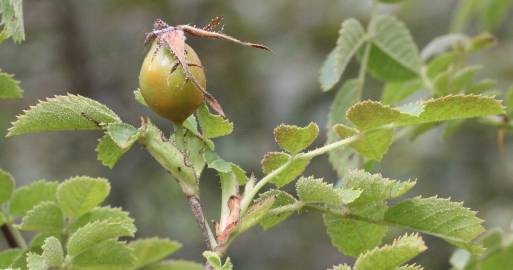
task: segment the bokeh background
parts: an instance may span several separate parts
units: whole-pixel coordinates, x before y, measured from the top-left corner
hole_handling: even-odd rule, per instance
[[[208,86],[223,105],[228,116],[235,124],[234,134],[217,140],[217,150],[226,160],[235,161],[248,171],[261,176],[260,159],[268,151],[276,150],[272,137],[272,128],[281,123],[302,125],[314,120],[322,127],[326,126],[327,113],[335,92],[322,93],[317,82],[318,70],[324,58],[334,45],[340,23],[351,16],[368,22],[370,2],[362,0],[280,0],[264,1],[242,0],[168,0],[150,1],[123,0],[50,0],[44,1],[24,0],[24,9],[27,40],[19,46],[6,41],[0,48],[0,66],[7,72],[16,74],[26,92],[24,100],[2,101],[0,108],[0,137],[4,137],[9,124],[21,110],[47,97],[68,92],[93,98],[109,106],[126,121],[137,125],[141,115],[150,117],[166,130],[172,129],[170,124],[134,101],[132,91],[137,88],[139,68],[146,51],[143,45],[144,33],[150,30],[154,19],[161,18],[172,24],[188,23],[202,25],[218,15],[225,16],[226,32],[244,40],[263,42],[275,51],[269,54],[224,42],[192,38],[188,41],[200,55],[207,70]],[[95,132],[75,133],[46,133],[0,140],[0,166],[14,175],[20,185],[39,179],[60,180],[77,175],[107,177],[111,181],[112,191],[107,203],[125,208],[135,218],[139,236],[159,236],[172,238],[184,243],[184,248],[173,257],[200,260],[203,243],[189,208],[176,184],[142,148],[136,147],[123,157],[113,170],[106,169],[96,158],[95,147],[100,134]],[[412,194],[438,195],[465,202],[468,207],[478,210],[487,227],[509,227],[513,218],[513,137],[507,136],[504,152],[496,148],[497,130],[469,121],[452,138],[445,140],[437,128],[414,141],[403,140],[393,145],[383,162],[376,169],[386,176],[403,180],[417,177],[418,183]],[[229,254],[238,269],[326,269],[330,265],[352,261],[336,252],[324,232],[320,215],[306,213],[293,217],[267,233],[256,227],[235,241]],[[407,23],[421,49],[430,39],[448,32],[456,4],[456,0],[409,0],[402,4],[381,7],[380,12],[394,13]],[[486,66],[481,75],[498,79],[501,87],[505,88],[513,83],[513,15],[494,33],[500,42],[497,46],[478,55],[474,60]],[[430,269],[447,269],[452,247],[442,241],[425,236],[430,249],[416,260]],[[207,170],[201,184],[202,196],[209,219],[218,216],[219,182],[214,172]],[[325,156],[315,160],[306,173],[334,182],[336,178]],[[380,84],[370,79],[365,90],[365,98],[378,98],[381,92]],[[357,63],[351,63],[346,80],[357,72]],[[320,145],[325,141],[324,132],[315,144]],[[469,33],[476,34],[477,30],[470,26]]]

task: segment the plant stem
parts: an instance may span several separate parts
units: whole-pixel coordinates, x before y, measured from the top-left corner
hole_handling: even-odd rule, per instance
[[[187,197],[189,203],[192,211],[197,223],[199,226],[206,245],[208,250],[212,250],[216,247],[216,242],[215,238],[205,217],[201,204],[200,200],[198,196],[193,195]]]
[[[10,225],[11,224],[5,223],[7,224],[3,224],[0,228],[5,239],[10,248],[18,248],[27,249],[27,245],[24,239],[19,231],[15,228]]]
[[[262,188],[272,179],[277,175],[283,171],[293,162],[297,159],[302,158],[310,159],[314,157],[318,156],[342,146],[349,144],[359,139],[359,134],[331,143],[316,149],[310,151],[305,153],[301,153],[291,157],[288,161],[267,175],[258,182],[256,184],[249,194],[244,194],[243,198],[241,202],[241,217],[245,214],[248,209],[250,204],[253,200],[253,199],[260,190]]]

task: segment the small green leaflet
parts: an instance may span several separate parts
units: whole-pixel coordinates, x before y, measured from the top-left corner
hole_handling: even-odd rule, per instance
[[[45,240],[42,248],[43,252],[41,256],[44,260],[45,261],[45,265],[49,267],[57,267],[61,265],[64,261],[64,253],[63,248],[61,243],[57,238],[53,237],[50,237]]]
[[[121,123],[120,119],[112,110],[96,101],[88,98],[77,95],[69,94],[65,96],[56,96],[45,101],[40,101],[37,105],[32,106],[21,115],[17,115],[17,120],[13,123],[7,134],[8,137],[18,135],[41,132],[52,131],[79,130],[84,130],[99,129],[103,126],[110,123]]]
[[[285,153],[277,152],[271,152],[267,153],[261,163],[263,172],[269,174],[276,170],[281,168],[281,172],[274,175],[270,182],[275,184],[278,188],[286,185],[294,180],[301,175],[310,162],[310,159],[306,158],[295,158],[290,162],[291,156]]]
[[[327,91],[334,87],[338,83],[348,64],[351,59],[360,47],[364,44],[367,39],[367,36],[365,30],[358,20],[352,19],[348,19],[342,23],[342,24],[336,46],[330,53],[326,59],[320,70],[319,80],[323,91]]]
[[[412,234],[414,235],[406,235],[397,239],[391,244],[376,248],[359,256],[355,263],[354,270],[394,270],[406,263],[427,249],[422,239],[418,235]]]
[[[97,159],[105,166],[112,169],[121,157],[126,151],[119,147],[112,139],[108,134],[106,134],[100,138],[97,146],[95,150],[97,153]]]
[[[8,268],[23,254],[23,250],[21,249],[16,248],[14,249],[7,249],[0,251],[0,267],[1,269]]]
[[[61,210],[58,205],[54,202],[46,201],[39,204],[30,210],[25,215],[22,220],[22,224],[20,225],[20,229],[30,231],[49,233],[55,232],[58,233],[63,229],[64,225],[64,216]]]
[[[114,208],[107,206],[105,207],[96,207],[88,212],[84,214],[77,219],[71,224],[70,224],[68,229],[72,233],[81,227],[85,226],[86,224],[98,221],[107,221],[115,223],[122,223],[128,226],[132,225],[135,221],[131,218],[130,218],[128,213],[124,211],[120,208]]]
[[[340,207],[344,204],[348,204],[357,199],[360,195],[362,191],[349,189],[345,190],[338,188],[334,188],[332,184],[325,183],[322,179],[317,179],[313,177],[301,177],[296,184],[296,188],[298,196],[301,200],[307,203],[320,203]]]
[[[6,73],[0,72],[0,99],[18,99],[22,98],[23,90],[20,88],[19,81],[15,80],[12,75]]]
[[[135,267],[138,268],[146,266],[152,263],[157,262],[163,259],[172,254],[181,248],[183,246],[179,243],[168,239],[150,238],[140,239],[130,242],[128,246],[133,249],[134,255],[136,259],[135,262]]]
[[[3,26],[5,32],[17,43],[19,43],[25,39],[24,25],[23,18],[23,13],[22,0],[0,0],[0,11],[2,19],[0,22],[0,26]]]
[[[71,263],[71,269],[90,269],[121,270],[132,269],[135,261],[132,250],[123,242],[118,241],[111,239],[104,241],[97,244],[93,247],[78,255],[72,258]]]
[[[241,217],[240,223],[237,227],[237,233],[239,234],[244,232],[260,222],[267,214],[272,207],[276,199],[275,197],[268,197],[264,199],[259,200],[252,205],[244,216]]]
[[[13,192],[15,183],[13,177],[7,172],[1,169],[0,170],[0,206],[9,200]]]
[[[312,144],[317,137],[319,132],[319,128],[315,123],[311,122],[308,126],[304,127],[300,127],[296,126],[282,124],[274,129],[274,134],[275,140],[279,146],[290,153],[295,154],[299,153]]]
[[[65,214],[72,217],[79,217],[103,202],[110,192],[110,185],[107,179],[101,178],[95,178],[83,176],[71,178],[59,185],[57,192],[57,198],[60,206]]]
[[[226,260],[224,264],[222,264],[221,258],[214,252],[210,251],[206,251],[202,254],[207,260],[208,263],[216,270],[231,270],[233,269],[233,265],[229,257]]]
[[[233,129],[233,123],[226,119],[221,116],[212,114],[209,112],[208,107],[204,104],[202,104],[197,112],[198,117],[198,121],[202,131],[203,136],[208,139],[213,138],[224,136],[228,135],[228,134],[232,133]]]
[[[271,197],[275,198],[274,202],[270,209],[270,210],[284,206],[293,204],[298,201],[291,195],[281,190],[273,189],[260,194],[258,199],[255,201],[257,202],[265,200]],[[268,215],[261,220],[260,223],[264,230],[267,230],[273,227],[287,219],[294,212],[287,212],[279,215]]]
[[[10,215],[15,217],[23,215],[33,208],[35,206],[44,201],[56,201],[56,194],[58,183],[56,182],[49,182],[42,180],[31,183],[30,185],[24,186],[14,191],[10,200],[9,207],[9,211]]]

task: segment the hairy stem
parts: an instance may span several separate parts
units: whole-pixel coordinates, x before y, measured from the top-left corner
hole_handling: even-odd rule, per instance
[[[210,228],[206,219],[198,196],[192,195],[194,196],[188,196],[187,198],[196,221],[199,226],[205,243],[208,250],[212,250],[215,248],[216,244],[215,238]]]
[[[310,159],[317,156],[324,154],[339,147],[347,145],[359,139],[360,138],[359,134],[334,142],[310,151],[305,153],[301,153],[291,157],[288,161],[270,173],[260,180],[248,194],[244,194],[244,196],[241,202],[241,217],[245,214],[248,209],[250,204],[258,193],[270,180],[283,171],[287,168],[287,166],[297,159],[300,158],[306,158]]]

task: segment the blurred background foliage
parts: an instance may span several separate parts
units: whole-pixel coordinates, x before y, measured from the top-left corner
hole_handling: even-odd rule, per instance
[[[281,123],[304,125],[312,120],[325,127],[329,106],[336,92],[322,93],[317,82],[318,70],[325,57],[334,45],[340,24],[344,19],[355,17],[364,22],[368,20],[370,1],[356,0],[283,0],[263,1],[241,0],[174,0],[140,1],[133,0],[43,1],[27,0],[23,2],[27,40],[19,46],[7,41],[0,49],[0,66],[7,72],[15,74],[25,91],[23,100],[5,100],[0,104],[0,136],[4,137],[9,124],[21,110],[47,97],[68,92],[91,97],[111,107],[126,121],[138,125],[140,115],[149,115],[164,129],[171,129],[171,125],[135,102],[132,92],[138,86],[138,72],[146,50],[143,45],[144,33],[150,30],[154,19],[161,18],[172,25],[187,23],[203,25],[215,16],[225,15],[225,32],[245,40],[262,42],[273,49],[275,53],[267,54],[224,42],[190,38],[187,42],[197,50],[207,70],[208,87],[221,102],[228,116],[235,124],[234,134],[217,141],[217,150],[227,160],[237,162],[248,171],[261,176],[259,160],[267,151],[277,150],[272,138],[273,127]],[[22,185],[41,178],[52,180],[78,175],[102,176],[110,178],[113,187],[109,203],[127,209],[135,219],[139,236],[167,236],[185,244],[178,256],[199,261],[203,246],[198,229],[177,185],[144,151],[136,148],[123,157],[113,170],[105,169],[97,159],[94,149],[99,134],[85,132],[36,135],[0,140],[0,167],[10,171]],[[449,139],[443,139],[441,128],[430,131],[413,142],[406,139],[394,145],[376,170],[388,177],[400,179],[418,178],[416,194],[435,195],[465,202],[468,207],[478,210],[487,227],[509,227],[513,218],[513,144],[511,134],[506,137],[504,150],[500,151],[496,144],[497,130],[470,120]],[[236,241],[229,254],[239,269],[325,269],[329,266],[348,261],[333,248],[324,232],[321,216],[306,214],[294,217],[268,232],[256,228]],[[472,60],[485,66],[480,76],[498,79],[500,88],[505,89],[513,83],[513,19],[503,10],[506,21],[496,28],[493,19],[480,17],[473,11],[453,23],[454,13],[462,8],[456,0],[410,0],[398,5],[382,5],[379,12],[393,13],[406,22],[420,48],[436,37],[455,29],[476,35],[485,27],[492,27],[499,44],[475,56]],[[430,250],[416,260],[428,269],[447,269],[452,247],[438,239],[426,237]],[[217,216],[220,207],[217,203],[219,182],[214,172],[207,171],[202,182],[202,198],[210,218]],[[326,157],[315,160],[305,174],[325,177],[329,181],[337,181]],[[382,94],[380,83],[370,81],[363,92],[366,98],[376,99]],[[343,80],[354,77],[358,66],[353,62]],[[321,135],[316,144],[321,145],[326,139]]]

